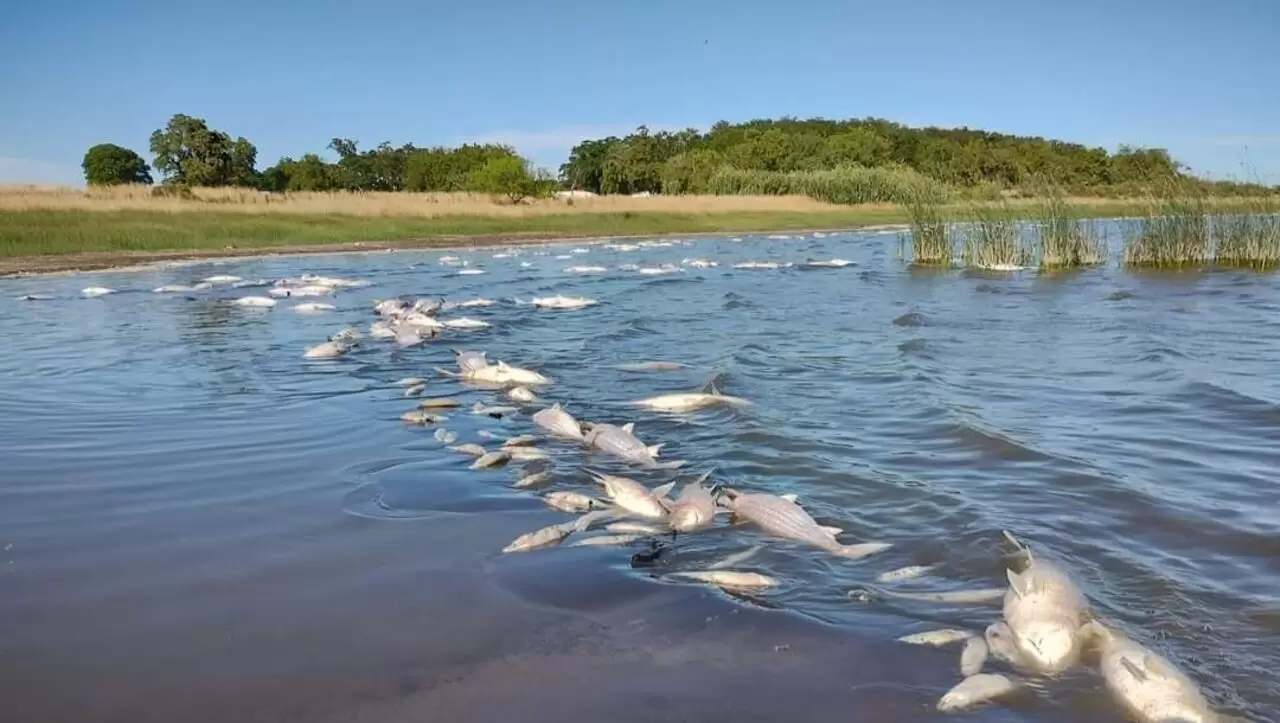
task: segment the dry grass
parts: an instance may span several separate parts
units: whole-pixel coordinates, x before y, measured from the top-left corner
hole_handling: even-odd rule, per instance
[[[575,213],[705,213],[834,211],[842,207],[801,196],[604,196],[584,198],[531,200],[517,205],[496,201],[488,195],[464,193],[300,192],[276,195],[240,188],[193,188],[193,198],[155,197],[147,186],[124,186],[96,189],[37,186],[0,186],[0,211],[79,211],[102,212],[135,211],[172,212],[226,212],[252,214],[336,215],[368,217],[432,217],[481,216],[516,218]]]

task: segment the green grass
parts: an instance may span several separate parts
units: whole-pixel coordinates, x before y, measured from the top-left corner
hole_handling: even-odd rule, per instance
[[[1166,193],[1149,200],[1134,232],[1126,240],[1123,259],[1125,266],[1158,269],[1183,269],[1204,267],[1214,259],[1213,239],[1209,231],[1210,206],[1203,196],[1196,194]]]
[[[949,266],[953,256],[951,236],[946,222],[948,217],[947,208],[942,205],[942,194],[925,187],[919,187],[904,200],[904,209],[908,217],[911,233],[903,241],[910,244],[912,263],[935,266]]]
[[[1098,234],[1097,226],[1093,222],[1072,216],[1070,206],[1060,192],[1052,191],[1042,196],[1033,209],[1031,216],[1035,226],[1040,267],[1045,270],[1061,270],[1105,263],[1107,256],[1105,244]]]
[[[1216,241],[1216,262],[1222,266],[1260,270],[1280,268],[1280,204],[1272,200],[1260,199],[1250,205],[1246,212],[1215,217],[1211,223]]]
[[[801,195],[823,202],[838,204],[901,203],[923,191],[943,200],[955,196],[958,191],[911,169],[869,168],[847,166],[828,170],[781,172],[739,169],[731,167],[720,168],[710,179],[707,190],[713,195]]]
[[[1031,252],[1024,242],[1015,212],[1005,203],[975,206],[973,210],[973,222],[962,227],[961,234],[963,241],[962,257],[966,265],[981,268],[1004,268],[1025,266],[1031,263]]]

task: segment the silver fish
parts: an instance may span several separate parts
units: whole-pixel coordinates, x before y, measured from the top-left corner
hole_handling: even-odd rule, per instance
[[[574,531],[573,523],[561,523],[548,526],[522,535],[503,548],[504,553],[522,552],[541,548],[557,544]]]
[[[656,459],[662,445],[646,446],[633,434],[634,425],[629,424],[621,427],[610,424],[599,423],[593,426],[584,438],[587,444],[623,460],[651,468],[672,469],[685,465],[684,461],[660,462]]]
[[[448,449],[477,457],[483,456],[487,451],[480,445],[472,443],[465,443],[465,444],[450,446]]]
[[[1212,710],[1195,682],[1165,658],[1124,635],[1095,621],[1087,624],[1087,631],[1097,642],[1100,654],[1100,669],[1109,690],[1114,698],[1136,723],[1163,723],[1173,721],[1180,723],[1216,723],[1223,719]]]
[[[1004,597],[1004,617],[1022,654],[1039,672],[1053,675],[1067,670],[1079,661],[1082,644],[1080,629],[1084,623],[1087,603],[1083,595],[1066,572],[1051,562],[1033,557],[1028,549],[1006,532],[1006,536],[1027,556],[1027,566],[1020,574],[1007,569],[1010,586]]]
[[[973,604],[992,603],[1000,601],[1004,598],[1006,591],[1002,588],[985,588],[964,590],[942,591],[904,592],[885,590],[878,591],[884,596],[902,599],[928,602],[962,604]]]
[[[966,709],[1015,691],[1019,688],[1019,684],[1003,675],[982,673],[969,677],[943,695],[936,706],[938,710],[944,712],[952,712]]]
[[[552,474],[551,470],[543,470],[543,471],[527,474],[517,479],[513,486],[524,489],[539,486],[551,479]]]
[[[560,511],[573,512],[588,510],[600,510],[608,507],[607,503],[595,498],[574,491],[554,491],[548,493],[541,498],[549,506]]]
[[[501,449],[508,453],[512,460],[524,462],[546,459],[550,456],[546,451],[535,447],[521,446],[505,446]]]
[[[486,352],[465,351],[454,349],[457,365],[462,372],[476,371],[490,365],[486,358]]]
[[[585,470],[594,480],[603,485],[607,496],[615,505],[638,517],[651,520],[667,520],[667,510],[660,500],[670,488],[669,484],[651,491],[638,482],[627,478]]]
[[[418,404],[419,408],[425,409],[442,408],[454,408],[462,406],[460,401],[450,398],[430,398],[421,400]]]
[[[876,581],[880,583],[887,583],[898,582],[913,579],[928,573],[937,567],[937,565],[930,565],[926,566],[918,565],[913,565],[900,568],[883,573],[876,577]],[[1003,595],[1003,589],[1000,594]]]
[[[531,419],[533,423],[555,436],[575,440],[584,440],[581,425],[571,415],[564,411],[560,404],[557,403],[550,408],[541,410],[532,415]]]
[[[615,367],[619,370],[637,372],[664,371],[673,371],[687,368],[687,365],[675,362],[657,361],[647,361],[649,362],[629,363],[620,364]]]
[[[446,418],[442,416],[433,414],[420,410],[412,410],[402,414],[400,419],[408,423],[422,425],[444,422]]]
[[[497,467],[504,465],[512,459],[510,453],[504,450],[497,450],[488,452],[476,459],[470,466],[471,469],[483,469]]]
[[[573,523],[575,531],[584,532],[589,530],[598,523],[609,521],[618,517],[618,513],[610,509],[604,510],[594,510],[581,515]]]
[[[975,636],[967,639],[962,650],[960,660],[960,669],[962,676],[969,677],[980,673],[988,656],[988,646],[984,638]]]
[[[532,391],[526,387],[518,386],[507,391],[507,396],[514,401],[527,404],[537,401],[537,395]]]
[[[518,435],[520,436],[511,437],[504,440],[503,446],[507,447],[520,446],[529,446],[540,440],[536,435]]]
[[[657,524],[635,521],[628,521],[624,520],[606,525],[605,529],[610,532],[617,533],[626,533],[646,535],[660,535],[669,532],[668,528]]]
[[[779,583],[776,579],[759,573],[727,570],[704,570],[702,571],[688,571],[671,573],[671,576],[691,579],[724,587],[737,588],[753,588],[774,587]]]
[[[417,384],[406,388],[403,394],[404,397],[411,397],[419,395],[425,390],[425,385],[421,384]]]
[[[709,470],[696,481],[686,484],[675,501],[668,505],[671,528],[679,532],[692,532],[713,525],[716,511],[715,501],[708,490],[701,485],[710,475]]]
[[[757,554],[764,549],[764,545],[756,545],[748,549],[731,554],[707,566],[707,569],[712,570],[728,568],[746,561]]]
[[[580,539],[574,542],[569,546],[621,546],[630,544],[641,539],[643,539],[644,535],[636,534],[615,534],[611,535],[602,535]]]
[[[768,494],[727,491],[728,505],[735,515],[755,524],[770,535],[814,546],[833,554],[850,559],[859,559],[891,547],[889,543],[864,543],[852,545],[840,544],[832,534],[818,525],[810,515],[794,502]]]
[[[897,640],[904,643],[920,645],[942,646],[969,639],[974,637],[974,633],[964,630],[944,628],[901,636]]]

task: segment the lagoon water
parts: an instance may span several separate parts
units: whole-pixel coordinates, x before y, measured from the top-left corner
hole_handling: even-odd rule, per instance
[[[878,595],[875,575],[910,563],[940,566],[901,590],[1003,586],[1006,528],[1072,571],[1099,613],[1187,670],[1224,713],[1280,721],[1280,281],[1257,273],[1129,274],[1113,267],[1058,276],[913,271],[896,258],[897,237],[865,233],[783,238],[703,238],[626,252],[583,245],[454,251],[488,274],[458,277],[436,251],[249,259],[121,272],[0,280],[0,719],[16,721],[719,721],[943,721],[935,701],[958,680],[959,649],[902,645],[894,637],[935,627],[985,628],[1000,608],[907,602]],[[558,548],[505,557],[497,552],[518,534],[567,518],[511,484],[518,468],[482,472],[398,415],[415,406],[393,382],[452,365],[451,347],[476,349],[553,377],[541,396],[588,420],[637,423],[637,435],[689,464],[681,479],[714,467],[716,480],[741,489],[795,493],[821,523],[845,528],[844,541],[892,541],[892,549],[856,563],[776,540],[746,566],[783,580],[781,588],[744,598],[662,579],[765,540],[749,527],[680,536],[652,567],[632,567],[631,555],[649,548]],[[499,305],[455,311],[493,324],[407,349],[371,339],[340,361],[303,361],[301,351],[347,325],[369,326],[373,301],[395,295],[496,298]],[[221,273],[265,280],[308,272],[368,279],[373,285],[335,294],[336,312],[313,316],[227,304],[252,288],[155,295],[150,289]],[[1087,667],[969,715],[973,721],[1122,721],[1095,671]],[[753,400],[753,407],[677,416],[634,411],[625,401],[664,392],[695,391],[714,379],[721,391]],[[511,435],[534,431],[526,415],[494,420],[459,409],[444,424],[464,441],[492,445],[480,429]],[[567,445],[543,445],[554,452],[555,488],[592,491],[581,464],[622,469]],[[837,257],[858,261],[846,269],[731,270],[732,262]],[[600,305],[577,311],[540,311],[508,300],[559,293],[600,298]],[[615,270],[621,264],[679,263],[684,258],[711,258],[721,266],[653,276]],[[496,395],[432,377],[425,394],[498,404]],[[614,365],[656,359],[688,363],[686,371],[631,374]],[[573,264],[608,265],[608,274],[568,275]],[[99,284],[119,292],[86,300],[79,289]],[[672,473],[635,473],[652,486]]]

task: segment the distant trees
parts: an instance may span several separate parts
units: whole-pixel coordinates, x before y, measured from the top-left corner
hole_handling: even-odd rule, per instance
[[[142,158],[134,151],[114,144],[105,143],[95,145],[88,149],[82,162],[86,183],[91,186],[99,186],[125,184],[151,184],[153,180],[150,174],[150,168]]]
[[[526,198],[542,195],[549,195],[555,184],[548,174],[544,177],[533,169],[526,161],[514,156],[502,156],[491,159],[470,174],[467,185],[468,190],[487,193],[504,198],[512,204],[518,203]]]
[[[150,139],[150,149],[154,156],[154,167],[165,175],[165,183],[186,186],[257,186],[256,147],[243,137],[234,140],[226,133],[210,129],[205,120],[176,113],[163,128],[154,131]]]

